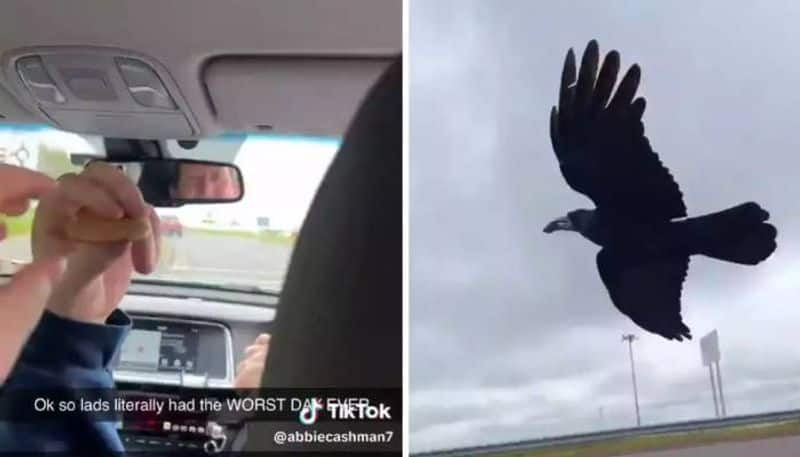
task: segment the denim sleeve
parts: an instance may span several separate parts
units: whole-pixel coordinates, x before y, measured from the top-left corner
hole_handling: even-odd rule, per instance
[[[46,311],[25,346],[15,366],[0,393],[0,407],[9,407],[14,401],[14,391],[21,389],[41,391],[69,389],[95,389],[112,388],[114,384],[110,366],[131,326],[131,319],[123,312],[116,309],[104,324],[92,324],[70,320]],[[117,453],[124,451],[114,422],[94,421],[87,416],[68,420],[16,421],[7,418],[0,422],[0,451],[31,452],[64,452],[91,455],[100,455],[112,452]]]

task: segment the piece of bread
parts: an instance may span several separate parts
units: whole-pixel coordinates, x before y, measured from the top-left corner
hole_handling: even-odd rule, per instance
[[[136,219],[126,218],[113,220],[101,217],[82,209],[75,217],[66,224],[65,230],[68,238],[75,241],[94,243],[133,241],[142,239],[150,235],[151,230],[148,218]]]

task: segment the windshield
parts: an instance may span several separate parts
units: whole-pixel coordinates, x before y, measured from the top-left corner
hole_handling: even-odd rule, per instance
[[[241,168],[246,193],[240,202],[225,204],[188,204],[179,208],[156,208],[161,219],[162,253],[159,266],[156,272],[141,279],[198,284],[237,289],[243,288],[276,293],[280,291],[297,235],[317,188],[339,145],[339,139],[270,135],[228,135],[200,141],[194,149],[184,149],[175,141],[165,142],[171,156],[230,162]],[[37,169],[55,178],[67,172],[80,172],[81,166],[74,164],[72,160],[85,155],[105,156],[102,138],[69,133],[42,126],[5,126],[0,129],[0,162]],[[23,215],[6,219],[10,236],[0,244],[0,273],[11,274],[31,259],[30,232],[35,208]]]

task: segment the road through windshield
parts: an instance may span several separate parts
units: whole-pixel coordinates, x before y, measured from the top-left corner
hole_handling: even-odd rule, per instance
[[[246,195],[240,202],[225,204],[190,204],[177,208],[158,208],[162,234],[162,254],[158,270],[145,278],[173,282],[206,284],[215,286],[258,289],[274,292],[280,291],[294,244],[301,225],[318,186],[339,145],[339,139],[270,135],[231,135],[201,141],[195,149],[182,149],[174,141],[166,142],[171,156],[231,162],[241,167]],[[78,135],[38,126],[6,126],[0,130],[0,162],[37,169],[55,178],[66,172],[79,172],[81,167],[72,163],[71,156],[78,154],[104,155],[102,139]],[[0,243],[0,273],[11,273],[30,260],[30,231],[34,213],[33,208],[21,216],[7,219],[9,238]]]

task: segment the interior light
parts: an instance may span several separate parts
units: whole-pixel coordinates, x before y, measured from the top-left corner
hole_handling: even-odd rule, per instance
[[[135,59],[127,58],[117,58],[116,63],[133,99],[142,106],[153,108],[168,109],[175,110],[177,106],[160,79],[153,69],[143,62]]]
[[[36,56],[30,56],[19,59],[16,65],[18,73],[33,97],[42,102],[62,104],[66,102],[66,98],[56,85],[48,73],[40,57]]]

